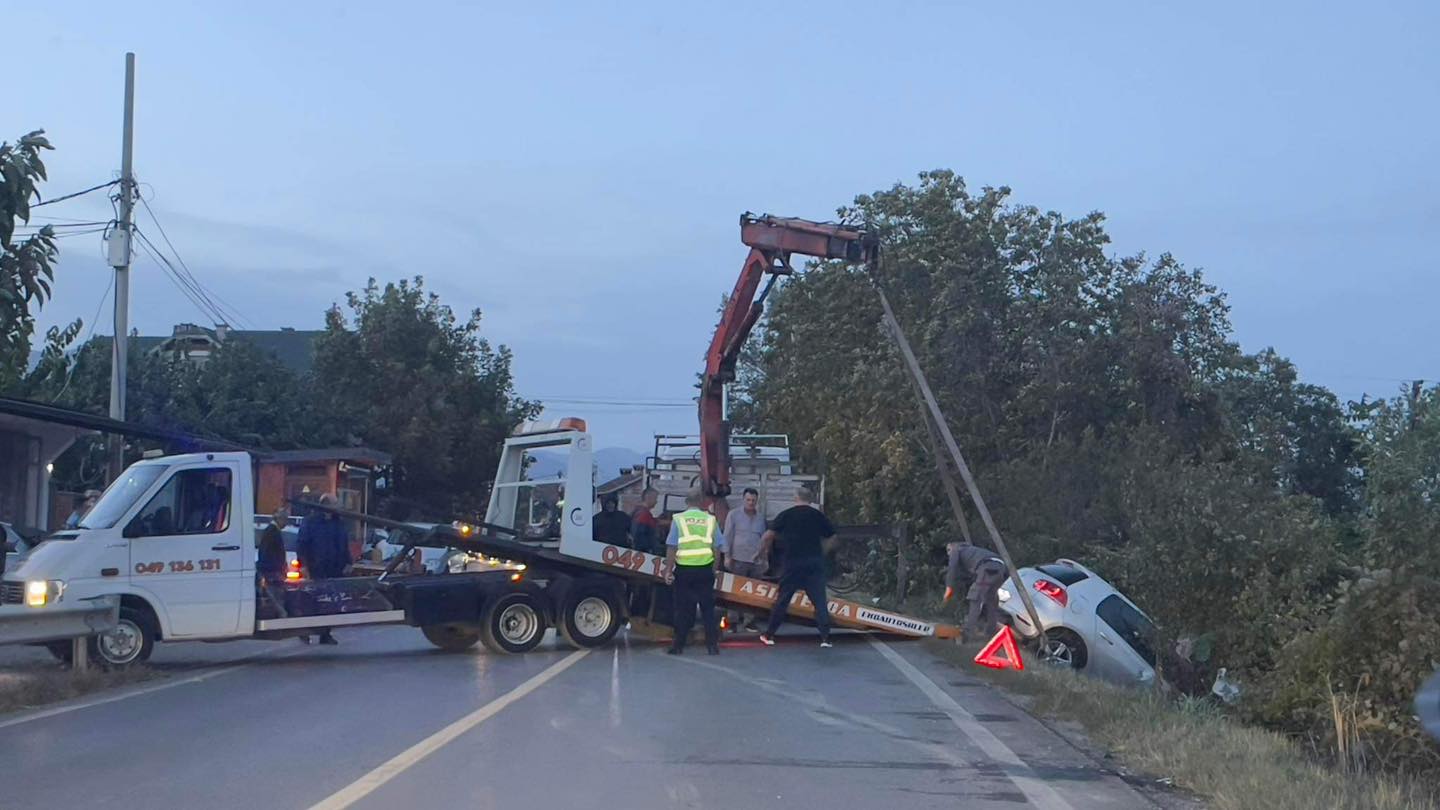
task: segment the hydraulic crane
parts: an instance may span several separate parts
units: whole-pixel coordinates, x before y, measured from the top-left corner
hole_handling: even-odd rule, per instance
[[[741,241],[751,248],[727,303],[707,353],[699,404],[702,491],[711,501],[718,517],[723,520],[727,506],[726,497],[730,495],[730,426],[725,417],[725,385],[735,379],[735,368],[742,346],[764,310],[764,303],[779,276],[795,273],[790,261],[792,254],[868,265],[879,259],[879,241],[862,230],[845,225],[766,215],[756,216],[747,212],[740,217]]]

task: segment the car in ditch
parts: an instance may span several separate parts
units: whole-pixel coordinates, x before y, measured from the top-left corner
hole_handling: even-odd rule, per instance
[[[1022,585],[1009,578],[999,590],[999,604],[1011,628],[1024,639],[1038,641],[1043,632],[1042,657],[1050,662],[1079,670],[1116,683],[1139,684],[1154,682],[1155,674],[1155,626],[1145,613],[1096,572],[1070,559],[1061,559],[1051,563],[1018,569]],[[1042,626],[1035,628],[1017,594],[1018,586],[1029,590]]]

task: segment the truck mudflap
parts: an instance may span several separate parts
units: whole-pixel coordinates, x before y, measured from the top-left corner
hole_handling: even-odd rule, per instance
[[[960,638],[960,628],[951,625],[932,623],[851,601],[829,597],[828,602],[829,615],[833,626],[851,629],[877,631],[912,637]],[[729,606],[740,606],[765,610],[772,609],[778,596],[778,584],[724,572],[716,575],[716,600]],[[801,592],[797,592],[790,602],[789,615],[813,619],[815,605]]]

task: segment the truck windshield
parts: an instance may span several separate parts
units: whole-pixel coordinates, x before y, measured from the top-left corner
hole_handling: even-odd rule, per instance
[[[168,465],[152,464],[143,464],[130,467],[107,488],[95,506],[78,523],[80,529],[101,529],[110,528],[126,514],[132,506],[167,469]]]

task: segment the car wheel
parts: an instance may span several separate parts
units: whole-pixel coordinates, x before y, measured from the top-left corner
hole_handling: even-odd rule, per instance
[[[501,653],[523,653],[535,648],[541,641],[546,628],[546,620],[534,597],[527,593],[508,593],[494,600],[483,610],[480,639],[490,651]]]
[[[1084,642],[1077,633],[1065,628],[1053,628],[1046,631],[1041,654],[1041,659],[1056,666],[1079,670],[1084,668],[1088,661],[1088,652]]]
[[[620,604],[604,589],[591,587],[578,587],[565,600],[557,629],[568,643],[577,648],[592,648],[600,646],[611,640],[623,624],[624,620]]]
[[[149,660],[158,632],[153,620],[148,613],[136,608],[121,606],[119,613],[119,620],[116,627],[90,638],[90,654],[106,669],[124,669],[133,664]]]
[[[435,646],[446,652],[461,652],[474,646],[481,638],[480,629],[472,625],[460,624],[445,624],[421,627],[422,633],[427,640]]]

